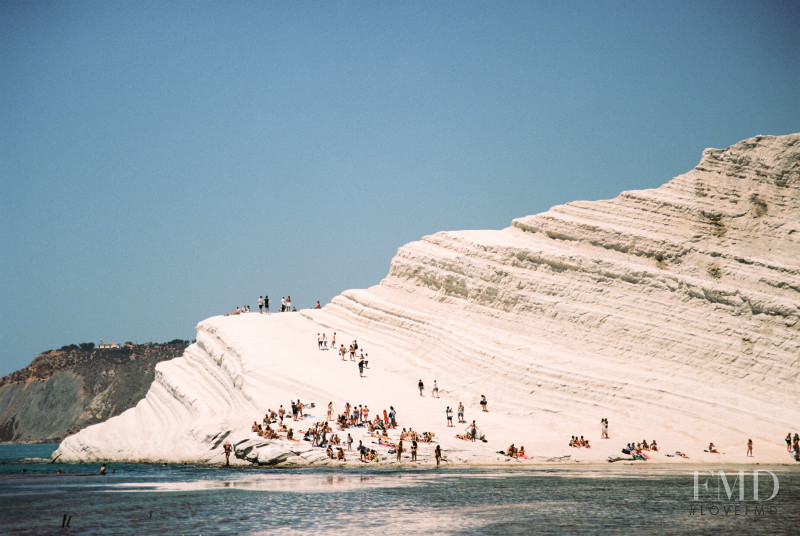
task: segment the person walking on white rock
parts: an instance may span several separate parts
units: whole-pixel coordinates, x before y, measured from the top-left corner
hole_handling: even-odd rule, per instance
[[[432,391],[432,397],[439,398],[439,390],[436,379],[435,381],[434,379],[434,385]]]
[[[466,422],[464,418],[464,407],[462,402],[460,400],[458,407],[458,423],[462,423]]]
[[[481,399],[480,403],[483,412],[488,412],[487,405],[487,401],[485,395],[481,395]]]
[[[449,427],[453,427],[452,414],[452,410],[449,405],[448,407],[447,405],[446,412],[447,426]]]
[[[424,385],[422,379],[419,379],[418,385],[420,396],[425,396],[423,395]]]

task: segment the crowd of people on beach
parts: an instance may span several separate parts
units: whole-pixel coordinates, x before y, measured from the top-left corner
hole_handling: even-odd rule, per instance
[[[434,432],[418,432],[410,428],[403,428],[395,439],[390,438],[390,431],[397,428],[396,412],[393,405],[371,418],[368,405],[351,405],[348,401],[337,415],[334,409],[333,402],[328,402],[326,419],[315,423],[303,432],[302,440],[310,442],[312,446],[324,448],[329,459],[346,462],[346,451],[351,451],[354,440],[349,430],[353,428],[363,428],[362,436],[374,438],[373,444],[387,449],[387,454],[396,455],[398,462],[402,461],[402,454],[408,452],[411,462],[416,462],[419,443],[433,443]],[[268,409],[261,423],[254,421],[251,430],[259,436],[268,439],[284,439],[292,441],[301,441],[294,437],[293,428],[289,428],[283,423],[286,412],[281,404],[277,411]],[[367,446],[360,440],[357,449],[360,461],[367,462],[379,461],[381,457],[376,449]],[[299,399],[290,401],[292,420],[297,421],[311,416],[303,413],[305,406]],[[343,440],[331,426],[330,422],[334,422],[338,432],[348,432]],[[441,449],[437,444],[435,455],[438,464],[441,457]],[[313,402],[308,407],[316,407]]]
[[[324,448],[328,457],[333,460],[346,461],[346,453],[352,450],[353,436],[348,432],[345,439],[340,438],[331,426],[332,421],[338,431],[343,432],[355,427],[364,429],[358,442],[359,459],[364,462],[373,462],[387,459],[386,454],[394,455],[399,463],[405,458],[415,462],[421,443],[434,443],[434,432],[419,433],[410,428],[404,428],[397,434],[396,412],[393,405],[372,417],[368,405],[351,405],[348,401],[341,412],[335,414],[332,402],[328,404],[326,419],[318,422],[304,431],[302,439],[311,442],[312,446]],[[252,431],[265,439],[285,439],[297,442],[293,430],[284,424],[285,411],[281,405],[278,411],[268,410],[261,424],[254,420]],[[326,333],[318,332],[317,337],[317,348],[321,351],[336,350],[343,361],[358,362],[360,374],[368,365],[367,355],[355,339],[346,347],[342,342],[337,349],[337,333],[333,332],[330,343]],[[627,443],[621,452],[639,460],[649,460],[651,453],[660,451],[657,440]],[[486,436],[473,420],[462,433],[455,434],[456,438],[471,442],[479,441],[487,442]],[[458,423],[466,423],[464,404],[459,401],[456,409],[447,404],[445,411],[446,427],[454,427],[453,418],[455,412]],[[788,453],[796,460],[800,462],[800,435],[790,432],[785,439]],[[517,448],[513,442],[506,450],[497,453],[516,459],[529,459],[524,446]],[[573,435],[568,444],[573,448],[593,448],[588,437]],[[304,419],[304,404],[298,400],[291,402],[293,420]],[[600,421],[600,439],[609,439],[609,419],[603,416]],[[439,398],[439,383],[435,378],[430,392],[431,398]],[[269,299],[259,297],[259,309],[269,313]],[[479,404],[482,412],[488,412],[488,403],[485,395],[480,395]],[[421,397],[425,397],[425,383],[420,377],[417,386]],[[675,451],[664,456],[690,458],[683,451]],[[281,310],[291,310],[291,297],[281,303]],[[712,441],[705,450],[709,453],[718,454],[717,448]],[[747,440],[747,456],[753,456],[753,441]],[[437,466],[441,456],[441,447],[436,445]],[[249,311],[249,307],[243,305],[236,314]],[[365,445],[364,440],[371,440],[373,446]],[[388,449],[381,455],[380,447]]]

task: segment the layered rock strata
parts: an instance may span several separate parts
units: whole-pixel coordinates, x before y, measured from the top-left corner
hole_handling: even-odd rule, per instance
[[[314,461],[283,441],[259,443],[273,454],[258,455],[248,428],[254,418],[296,398],[340,406],[360,399],[380,410],[392,404],[420,429],[435,430],[454,460],[489,460],[511,441],[521,442],[543,459],[605,459],[629,441],[655,437],[669,450],[695,451],[703,461],[702,447],[712,441],[743,457],[745,440],[753,438],[764,459],[783,459],[785,432],[797,429],[800,362],[800,133],[781,137],[758,136],[725,149],[706,149],[697,168],[653,190],[624,192],[612,200],[571,203],[513,221],[511,227],[496,231],[441,232],[400,248],[385,279],[371,289],[345,291],[324,308],[290,315],[250,315],[212,318],[198,325],[198,338],[181,359],[159,365],[154,386],[134,410],[67,439],[56,454],[59,459],[106,459],[219,461],[222,441],[233,440],[242,459],[262,463]],[[337,344],[355,339],[373,355],[367,379],[315,349],[316,332],[338,332]],[[468,406],[469,418],[478,418],[492,444],[474,447],[452,437],[442,418],[445,403],[454,407],[460,400]],[[424,400],[415,390],[418,377],[442,386],[442,400]],[[590,436],[596,442],[591,454],[565,447],[570,435]],[[608,417],[615,442],[599,441],[599,420]],[[476,403],[481,394],[490,399],[490,415],[482,414]]]

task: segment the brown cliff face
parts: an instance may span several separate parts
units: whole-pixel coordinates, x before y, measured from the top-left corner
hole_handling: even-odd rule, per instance
[[[55,442],[90,425],[104,421],[136,405],[146,394],[154,378],[156,364],[182,355],[189,342],[176,340],[165,344],[128,345],[115,349],[97,349],[85,344],[80,346],[72,345],[42,353],[27,367],[0,379],[0,442]]]

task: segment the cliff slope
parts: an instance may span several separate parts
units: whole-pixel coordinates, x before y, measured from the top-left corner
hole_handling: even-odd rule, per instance
[[[451,460],[488,461],[511,442],[524,444],[535,459],[601,460],[617,455],[626,442],[657,438],[663,452],[684,451],[695,461],[745,461],[745,442],[753,438],[759,462],[787,459],[783,436],[799,428],[797,406],[800,384],[800,134],[754,137],[726,149],[706,149],[697,168],[653,190],[625,192],[610,200],[571,203],[513,221],[511,227],[495,231],[441,232],[399,248],[386,278],[373,288],[346,291],[322,309],[291,314],[215,317],[199,323],[197,342],[179,359],[158,365],[154,385],[135,409],[65,440],[54,456],[60,460],[98,459],[220,461],[222,440],[231,439],[240,458],[261,463],[303,463],[320,458],[311,449],[285,442],[255,440],[248,427],[268,410],[297,399],[316,402],[315,418],[331,400],[339,413],[346,402],[367,404],[375,413],[394,405],[402,425],[434,432]],[[360,378],[352,363],[316,349],[316,333],[335,333],[346,346],[355,338],[371,357],[366,377]],[[445,423],[444,409],[461,401],[467,406],[467,420],[477,419],[489,442],[480,444],[461,441]],[[436,378],[442,398],[420,397],[415,385],[421,377],[429,390]],[[573,434],[592,439],[593,449],[571,449],[566,443]],[[600,440],[600,418],[608,418],[612,440]],[[720,456],[702,452],[711,440],[724,452]],[[481,394],[488,398],[490,413],[483,413],[477,404]]]

